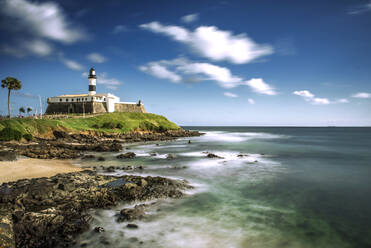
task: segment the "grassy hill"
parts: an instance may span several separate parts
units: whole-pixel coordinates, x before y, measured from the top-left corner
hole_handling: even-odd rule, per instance
[[[79,117],[58,119],[49,119],[17,118],[0,120],[0,140],[20,140],[22,137],[28,139],[32,138],[32,136],[41,136],[46,135],[54,130],[79,131],[85,131],[89,130],[94,131],[110,133],[125,133],[136,130],[151,131],[157,131],[176,130],[181,128],[174,123],[162,116],[148,113],[109,113],[105,114],[83,118]]]

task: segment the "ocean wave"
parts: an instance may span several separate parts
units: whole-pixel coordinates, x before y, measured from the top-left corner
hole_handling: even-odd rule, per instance
[[[273,139],[284,138],[288,138],[288,136],[269,133],[246,132],[232,132],[212,131],[209,131],[199,138],[204,141],[223,142],[241,142],[254,139]]]

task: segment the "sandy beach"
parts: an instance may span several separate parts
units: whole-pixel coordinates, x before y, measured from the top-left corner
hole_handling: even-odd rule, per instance
[[[74,166],[70,160],[55,160],[49,159],[45,160],[37,159],[26,158],[24,159],[20,159],[16,161],[0,161],[0,184],[6,182],[15,181],[20,179],[29,178],[48,177],[53,176],[59,173],[64,173],[80,171],[82,170],[81,168]]]

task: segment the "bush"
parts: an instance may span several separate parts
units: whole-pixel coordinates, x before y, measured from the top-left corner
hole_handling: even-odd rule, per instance
[[[28,141],[32,141],[33,137],[32,134],[27,133],[23,135],[23,138]]]
[[[95,129],[99,129],[100,128],[98,124],[94,124],[91,126]]]
[[[103,122],[102,128],[108,129],[112,129],[116,128],[116,124],[112,122],[105,122],[104,124]]]
[[[20,141],[22,137],[22,133],[20,131],[7,127],[0,131],[0,140],[3,141],[8,141],[15,140]]]
[[[125,126],[123,124],[119,123],[117,123],[116,127],[117,129],[121,129]]]

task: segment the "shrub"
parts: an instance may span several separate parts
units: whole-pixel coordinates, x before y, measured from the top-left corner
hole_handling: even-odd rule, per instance
[[[15,140],[20,141],[22,137],[22,133],[20,131],[7,127],[0,131],[0,140],[4,141],[8,141]]]
[[[110,129],[114,129],[116,126],[116,124],[112,122],[105,122],[104,124],[103,122],[102,128]]]
[[[99,129],[100,128],[98,124],[93,124],[92,127],[96,129]]]
[[[28,141],[32,141],[33,137],[32,134],[27,133],[23,135],[23,138]]]
[[[117,129],[121,129],[125,126],[121,123],[117,123],[116,127]]]

